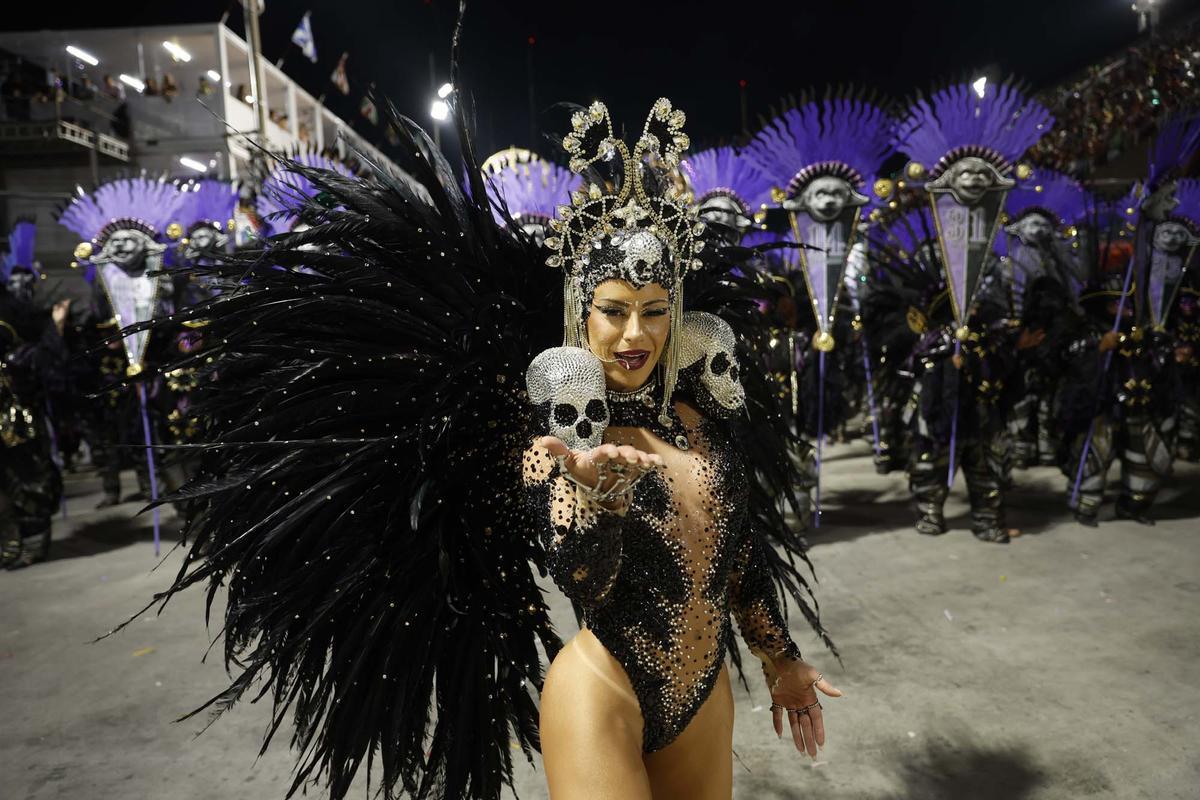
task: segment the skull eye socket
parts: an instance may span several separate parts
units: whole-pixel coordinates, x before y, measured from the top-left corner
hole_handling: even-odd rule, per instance
[[[588,419],[594,422],[604,422],[607,418],[607,410],[604,402],[599,399],[592,399],[587,404],[585,408],[585,414]]]
[[[718,352],[712,359],[710,365],[710,371],[715,375],[720,376],[730,369],[731,363],[728,355],[723,352]]]
[[[729,376],[732,381],[737,381],[739,372],[736,365],[730,368],[729,372]]]
[[[560,403],[554,407],[553,412],[554,421],[558,424],[564,426],[572,424],[578,419],[578,411],[574,406],[564,403]]]
[[[583,419],[575,426],[575,430],[578,436],[582,439],[589,439],[593,433],[593,427],[590,421]]]

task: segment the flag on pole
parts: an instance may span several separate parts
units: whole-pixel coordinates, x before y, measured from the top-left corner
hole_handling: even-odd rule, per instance
[[[317,53],[311,27],[311,12],[307,10],[292,35],[291,41],[299,47],[304,55],[313,63],[317,63]]]
[[[379,120],[378,110],[373,102],[368,96],[363,96],[360,106],[360,114],[370,122],[377,125]]]
[[[350,90],[346,68],[346,62],[348,58],[348,52],[343,52],[334,71],[331,75],[331,81],[343,95],[348,95]]]

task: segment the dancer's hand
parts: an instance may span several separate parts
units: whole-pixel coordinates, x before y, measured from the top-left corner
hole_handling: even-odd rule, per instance
[[[1044,341],[1046,334],[1045,329],[1033,330],[1026,328],[1020,332],[1016,346],[1018,350],[1024,350],[1039,346]]]
[[[763,665],[772,699],[772,717],[776,734],[782,739],[785,714],[796,749],[815,758],[819,748],[824,748],[825,734],[822,711],[817,690],[829,697],[842,697],[843,693],[829,683],[815,667],[803,661],[789,659],[771,667]]]
[[[71,303],[71,299],[67,298],[59,301],[53,305],[51,313],[53,323],[60,336],[63,334]]]
[[[664,464],[661,456],[644,452],[628,445],[603,444],[590,450],[572,450],[562,440],[552,436],[546,436],[536,440],[535,445],[548,451],[553,458],[563,457],[563,467],[580,482],[589,487],[597,487],[601,466],[606,465],[624,467],[622,475],[632,483],[645,472],[661,468]],[[604,484],[596,488],[603,490],[609,489],[617,480],[619,476],[610,470]]]

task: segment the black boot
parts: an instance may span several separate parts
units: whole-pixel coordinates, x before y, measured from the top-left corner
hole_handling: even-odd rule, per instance
[[[1090,513],[1080,510],[1074,512],[1075,519],[1079,524],[1093,528],[1098,528],[1098,521],[1096,513]]]
[[[1148,509],[1137,507],[1129,503],[1128,503],[1124,497],[1118,499],[1116,506],[1116,517],[1119,519],[1130,520],[1146,526],[1154,526],[1156,521],[1147,514]]]
[[[997,527],[989,527],[989,528],[973,530],[973,534],[978,540],[986,542],[1006,544],[1010,542],[1009,534],[1004,529]]]

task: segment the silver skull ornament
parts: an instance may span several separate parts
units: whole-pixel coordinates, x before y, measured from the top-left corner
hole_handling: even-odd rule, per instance
[[[705,312],[692,311],[684,314],[681,332],[679,364],[682,371],[703,361],[700,381],[715,401],[725,410],[736,411],[742,408],[745,402],[745,391],[740,381],[736,350],[736,336],[728,324],[718,316]]]
[[[564,346],[545,350],[531,362],[526,374],[526,382],[530,401],[535,405],[549,404],[549,434],[561,439],[572,450],[585,450],[599,446],[608,423],[609,413],[603,365],[592,353],[581,348]]]

